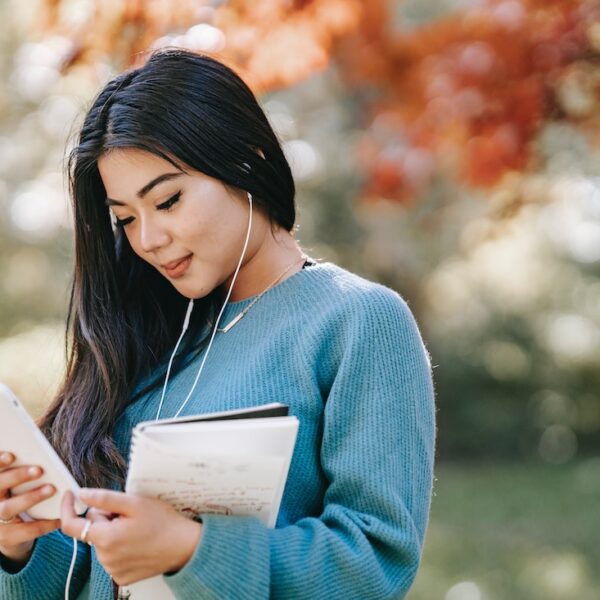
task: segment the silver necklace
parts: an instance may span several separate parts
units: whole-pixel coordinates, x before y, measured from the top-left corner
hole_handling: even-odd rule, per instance
[[[271,283],[247,306],[239,313],[223,328],[217,328],[217,332],[227,333],[233,326],[239,322],[262,296],[270,289],[279,282],[280,279],[294,266],[300,261],[296,260],[288,266],[286,268],[282,273],[278,275],[276,279]],[[301,258],[303,262],[307,260],[308,256],[303,254]],[[212,323],[210,323],[210,327],[212,327]]]

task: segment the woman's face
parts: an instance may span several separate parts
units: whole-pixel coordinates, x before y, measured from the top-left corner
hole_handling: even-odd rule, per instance
[[[117,149],[103,155],[98,161],[98,167],[106,191],[107,201],[135,253],[156,268],[184,296],[190,298],[204,297],[215,288],[225,283],[227,290],[243,249],[248,224],[249,206],[247,194],[241,190],[231,191],[219,180],[188,168],[186,173],[179,171],[169,162],[151,153],[135,149]],[[254,208],[251,233],[243,265],[256,253],[269,230],[270,223],[263,213]]]

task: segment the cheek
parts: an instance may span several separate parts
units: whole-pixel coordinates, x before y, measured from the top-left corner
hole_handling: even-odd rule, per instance
[[[234,216],[225,214],[223,211],[216,211],[212,214],[203,214],[193,215],[183,223],[181,223],[177,236],[182,242],[195,245],[201,245],[205,251],[210,251],[221,252],[232,243],[237,244],[236,240],[239,233],[239,225]]]

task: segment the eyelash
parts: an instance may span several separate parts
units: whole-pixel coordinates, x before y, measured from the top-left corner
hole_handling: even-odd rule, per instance
[[[163,210],[168,211],[179,201],[181,194],[181,190],[164,202],[156,207],[159,210]],[[115,225],[118,227],[123,228],[134,220],[134,217],[129,217],[125,219],[120,219],[116,218]]]

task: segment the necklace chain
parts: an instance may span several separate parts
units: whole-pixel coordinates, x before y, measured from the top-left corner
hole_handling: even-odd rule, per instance
[[[257,295],[255,299],[239,313],[223,328],[217,328],[217,332],[221,332],[226,333],[236,324],[240,321],[258,300],[270,289],[279,282],[282,277],[294,266],[300,261],[296,260],[286,267],[283,272],[278,275],[261,293]],[[303,254],[301,258],[303,262],[307,260],[308,256]],[[212,323],[209,324],[212,328]]]

